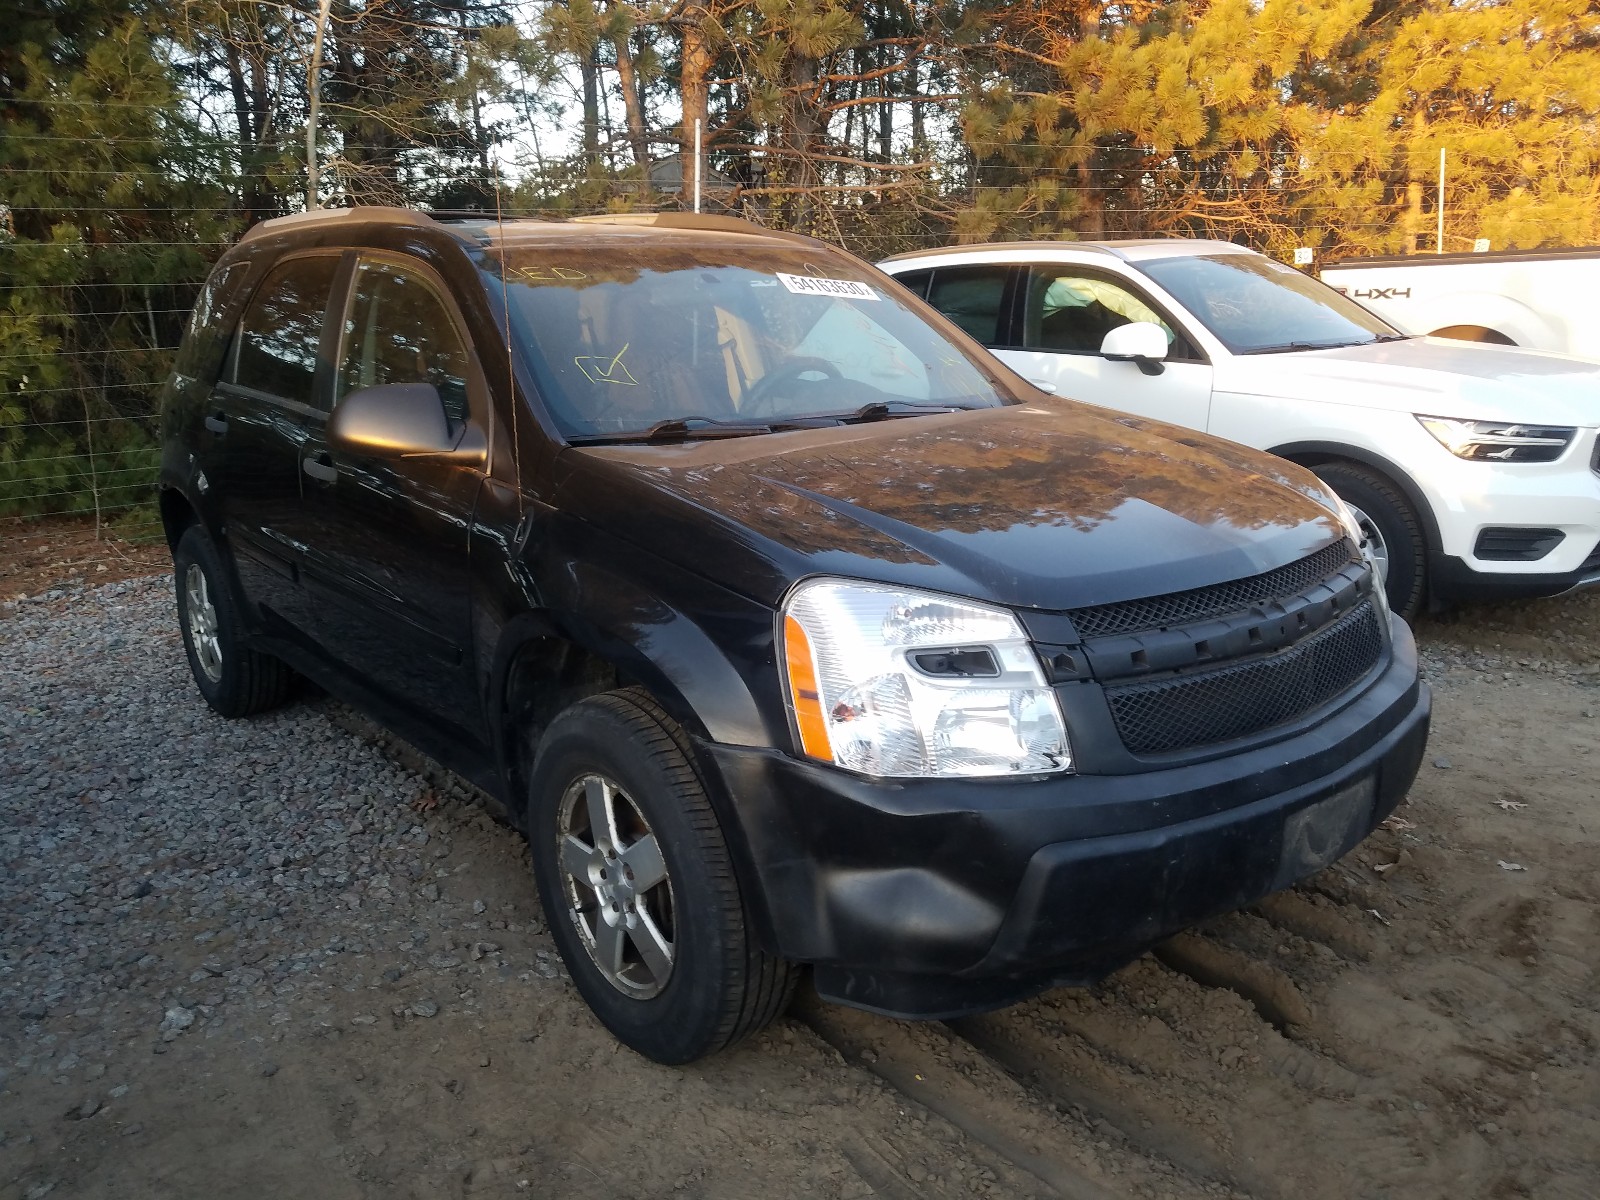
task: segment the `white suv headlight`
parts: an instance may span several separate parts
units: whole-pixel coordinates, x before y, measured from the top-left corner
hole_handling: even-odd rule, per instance
[[[1461,420],[1417,414],[1416,418],[1437,440],[1455,455],[1464,459],[1517,463],[1554,461],[1561,456],[1576,434],[1576,428],[1534,425],[1518,422]]]
[[[835,579],[813,579],[796,586],[783,611],[784,668],[789,700],[805,754],[847,769],[877,776],[920,777],[994,776],[1071,770],[1071,754],[1061,711],[1020,622],[1006,610],[932,593]]]

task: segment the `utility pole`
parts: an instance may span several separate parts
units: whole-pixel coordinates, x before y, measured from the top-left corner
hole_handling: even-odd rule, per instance
[[[316,211],[319,207],[319,177],[316,146],[316,139],[320,101],[320,73],[324,35],[332,0],[320,0],[308,81],[309,104],[306,140],[307,174],[307,211]]]

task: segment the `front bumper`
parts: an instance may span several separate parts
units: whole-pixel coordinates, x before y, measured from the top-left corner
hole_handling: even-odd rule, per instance
[[[997,780],[874,780],[765,750],[715,745],[704,747],[721,774],[768,920],[773,952],[816,965],[816,987],[828,998],[896,1016],[949,1017],[1009,1004],[1045,987],[1094,982],[1178,929],[1252,902],[1333,862],[1368,834],[1406,795],[1426,744],[1430,704],[1408,628],[1396,620],[1389,666],[1361,696],[1327,718],[1283,740],[1210,761],[1134,774]]]
[[[1575,569],[1561,572],[1489,570],[1488,566],[1503,567],[1509,564],[1484,564],[1479,560],[1468,561],[1452,555],[1437,553],[1430,555],[1429,584],[1431,594],[1440,601],[1466,600],[1485,601],[1524,599],[1554,596],[1600,586],[1600,543]]]

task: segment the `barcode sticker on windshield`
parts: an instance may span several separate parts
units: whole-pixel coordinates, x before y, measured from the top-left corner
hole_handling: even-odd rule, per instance
[[[789,291],[797,294],[870,300],[881,299],[869,285],[858,281],[792,275],[783,273],[776,273],[778,278]]]

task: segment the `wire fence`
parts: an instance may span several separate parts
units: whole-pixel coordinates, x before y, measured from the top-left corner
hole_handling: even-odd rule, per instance
[[[176,340],[209,263],[234,242],[216,234],[219,214],[210,208],[104,202],[81,204],[46,201],[25,210],[50,221],[126,223],[137,231],[148,216],[159,216],[164,232],[192,225],[210,237],[130,236],[127,241],[25,240],[7,235],[11,211],[0,201],[0,517],[86,517],[96,529],[138,542],[160,538],[155,493],[159,448],[156,403],[177,348]],[[1151,187],[1139,202],[1122,206],[1106,181],[1198,167],[1201,159],[1191,151],[1129,146],[1118,150],[1150,156],[1140,167],[1044,163],[1015,168],[1016,184],[980,182],[975,165],[883,163],[855,159],[807,191],[811,231],[868,259],[941,244],[955,235],[954,214],[963,209],[991,220],[1062,218],[1094,201],[1119,237],[1171,234],[1174,220],[1195,212],[1193,200]],[[612,178],[586,193],[566,173],[524,169],[501,198],[505,217],[573,216],[644,202],[656,207],[688,206],[679,185],[643,190],[638,181]],[[770,194],[784,189],[735,182],[708,189],[709,203],[768,224],[784,221]],[[185,253],[196,266],[188,275],[154,283],[140,272],[138,255]],[[400,168],[414,187],[485,183],[481,168],[446,171],[421,166]],[[15,263],[87,263],[77,280],[24,279]],[[1340,220],[1341,235],[1384,234],[1396,227],[1394,218],[1362,213]],[[60,331],[109,325],[125,322],[116,344],[79,344]],[[1041,148],[987,141],[968,145],[973,156],[1021,156]],[[228,185],[244,189],[253,179],[283,185],[283,172],[233,172]],[[72,175],[109,182],[129,175],[114,167],[71,167]],[[9,334],[31,321],[44,331],[45,343],[22,340]],[[1202,156],[1210,167],[1251,156],[1223,151]],[[18,140],[65,141],[48,135],[21,134]],[[892,228],[877,219],[884,208],[892,209]],[[100,149],[114,155],[126,149],[114,142]],[[6,173],[48,175],[54,172],[8,169]]]

